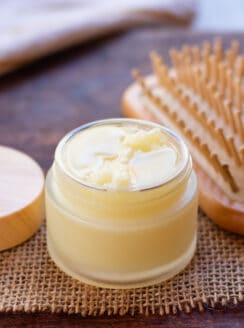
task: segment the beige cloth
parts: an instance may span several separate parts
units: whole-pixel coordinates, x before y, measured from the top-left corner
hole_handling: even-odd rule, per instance
[[[98,288],[83,284],[69,277],[58,269],[47,254],[44,225],[34,238],[20,246],[0,253],[0,312],[39,312],[49,311],[56,313],[60,312],[69,313],[79,313],[84,316],[89,315],[93,316],[104,314],[133,314],[138,313],[145,314],[156,313],[161,315],[182,312],[190,312],[194,309],[202,310],[219,306],[233,305],[244,301],[244,238],[224,231],[216,226],[204,215],[200,213],[197,252],[190,265],[181,273],[171,280],[151,287],[126,290],[121,290]]]
[[[34,59],[67,47],[110,32],[123,28],[128,28],[133,26],[154,23],[162,23],[170,21],[187,21],[193,15],[195,7],[195,0],[124,0],[120,1],[106,0],[27,0],[0,0],[0,74],[10,71]]]

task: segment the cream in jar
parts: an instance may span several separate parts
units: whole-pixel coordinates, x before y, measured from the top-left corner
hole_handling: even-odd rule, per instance
[[[144,121],[124,119],[112,119],[92,123],[81,127],[66,135],[60,142],[56,150],[54,163],[48,174],[46,186],[47,231],[48,247],[51,257],[61,269],[74,277],[86,282],[100,286],[121,288],[142,286],[161,281],[173,276],[185,267],[193,256],[196,242],[197,198],[197,186],[196,177],[192,169],[191,159],[187,149],[182,140],[172,132],[162,126]]]

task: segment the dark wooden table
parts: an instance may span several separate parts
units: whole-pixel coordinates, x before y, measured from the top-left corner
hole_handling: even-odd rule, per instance
[[[59,139],[68,131],[86,122],[98,119],[120,116],[120,100],[123,91],[131,81],[130,70],[136,66],[144,72],[149,72],[149,65],[148,54],[150,50],[155,49],[165,56],[169,47],[175,47],[187,43],[197,43],[214,36],[173,30],[167,31],[156,29],[148,29],[114,36],[102,41],[93,42],[42,60],[28,67],[0,79],[0,143],[23,150],[35,158],[46,171],[51,164],[55,147]],[[172,327],[222,327],[239,328],[244,327],[244,303],[239,305],[216,309],[207,309],[202,313],[194,312],[190,314],[183,314],[162,317],[153,315],[148,317],[140,316],[82,318],[78,315],[52,314],[48,313],[32,314],[0,314],[0,327],[55,327],[59,326],[66,327],[90,326],[147,327],[159,327],[163,326]],[[242,41],[244,47],[244,34],[234,35],[228,34],[224,36],[224,41],[228,42],[232,37],[236,37]]]

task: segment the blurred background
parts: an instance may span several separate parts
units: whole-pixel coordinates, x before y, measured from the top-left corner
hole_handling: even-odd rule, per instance
[[[244,32],[244,0],[196,0],[196,12],[195,17],[190,27],[194,30],[204,31],[223,32],[229,32],[227,31],[236,32]]]
[[[244,31],[244,0],[238,0],[130,0],[119,1],[107,0],[20,0],[0,0],[0,74],[4,74],[38,58],[54,53],[73,45],[82,44],[92,40],[123,31],[150,26],[168,29],[175,29],[199,31],[224,32],[228,31],[237,32]]]

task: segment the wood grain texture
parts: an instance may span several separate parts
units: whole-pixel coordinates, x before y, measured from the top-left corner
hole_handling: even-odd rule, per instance
[[[0,80],[0,142],[5,145],[12,146],[25,151],[36,159],[46,171],[52,163],[54,149],[59,139],[70,130],[82,124],[92,120],[120,116],[120,99],[124,90],[133,81],[129,73],[132,68],[137,67],[144,73],[150,72],[148,56],[149,51],[154,49],[166,57],[169,47],[182,45],[184,43],[192,43],[199,42],[213,35],[196,34],[179,31],[175,32],[152,29],[123,34],[119,36],[74,49],[38,62],[33,65],[14,74],[5,77]],[[202,314],[196,313],[165,317],[118,317],[114,319],[104,317],[83,319],[79,316],[72,316],[45,314],[4,314],[0,316],[0,327],[56,327],[60,325],[64,327],[89,326],[109,326],[158,327],[162,326],[175,327],[226,327],[241,328],[243,324],[244,309],[242,304],[222,311],[208,309]],[[229,34],[224,37],[225,42],[235,37],[244,39],[243,35],[233,35]]]
[[[27,155],[12,148],[0,146],[0,230],[0,251],[4,250],[17,245],[23,242],[32,236],[39,228],[44,218],[44,177],[40,166]]]

